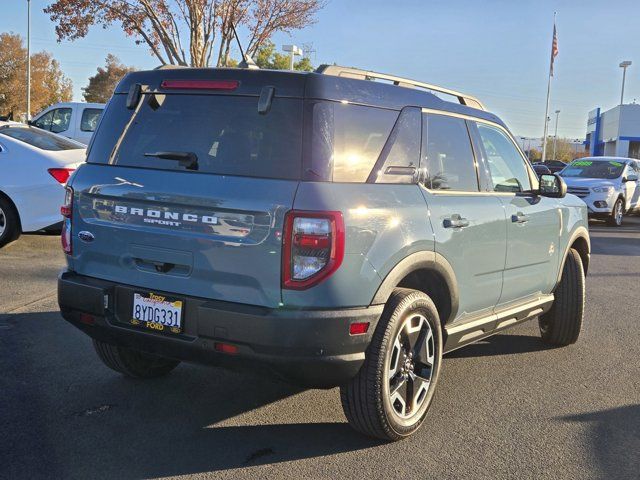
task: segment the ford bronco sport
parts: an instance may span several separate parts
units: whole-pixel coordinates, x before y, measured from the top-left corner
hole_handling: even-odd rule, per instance
[[[468,95],[410,80],[338,66],[326,66],[313,73],[233,69],[167,69],[130,73],[118,84],[89,147],[87,163],[77,170],[67,186],[62,242],[69,266],[59,275],[59,304],[63,317],[92,338],[99,358],[110,368],[130,377],[147,378],[168,374],[181,360],[226,365],[264,366],[296,384],[320,388],[339,386],[346,418],[358,432],[395,441],[418,430],[431,403],[445,353],[530,319],[538,318],[543,341],[563,346],[577,341],[582,322],[590,250],[585,203],[567,192],[563,179],[550,174],[538,178],[501,120]]]

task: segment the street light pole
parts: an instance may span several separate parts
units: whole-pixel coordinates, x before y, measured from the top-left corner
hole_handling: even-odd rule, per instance
[[[619,65],[623,70],[623,76],[622,83],[621,96],[620,105],[623,105],[624,93],[625,84],[626,76],[626,71],[627,67],[631,65],[633,63],[630,61],[624,61],[619,64]]]
[[[295,56],[301,56],[303,53],[301,49],[295,45],[284,45],[283,47],[283,51],[288,52],[290,55],[290,70],[294,70]]]
[[[553,159],[557,161],[556,154],[556,146],[557,136],[558,122],[560,110],[556,110],[555,112],[556,116],[555,129],[553,147]]]
[[[30,16],[30,0],[27,0],[27,62],[26,99],[26,119],[28,122],[31,118],[31,71],[30,48],[30,23],[31,25]]]

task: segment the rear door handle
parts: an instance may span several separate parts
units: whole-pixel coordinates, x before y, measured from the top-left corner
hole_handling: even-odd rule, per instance
[[[444,219],[443,224],[444,228],[461,228],[468,227],[470,224],[469,220],[460,216],[459,214],[454,214],[450,217]]]
[[[511,218],[513,223],[517,223],[522,224],[527,223],[529,219],[529,217],[521,212],[519,212],[511,216]]]

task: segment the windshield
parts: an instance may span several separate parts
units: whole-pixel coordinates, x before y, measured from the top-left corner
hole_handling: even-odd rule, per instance
[[[258,98],[249,96],[164,94],[144,94],[133,119],[133,111],[126,108],[126,95],[115,95],[106,110],[88,156],[88,163],[110,163],[115,165],[245,176],[287,179],[299,179],[301,174],[302,154],[302,99],[274,98],[270,110],[265,114],[258,113]]]
[[[80,149],[84,149],[85,147],[75,142],[70,141],[63,137],[35,128],[25,126],[21,127],[7,126],[0,129],[0,134],[13,138],[43,150],[52,151],[56,151]]]
[[[626,164],[616,161],[606,161],[600,160],[596,161],[588,160],[580,160],[572,163],[565,168],[560,174],[561,176],[566,177],[616,179],[621,175]]]

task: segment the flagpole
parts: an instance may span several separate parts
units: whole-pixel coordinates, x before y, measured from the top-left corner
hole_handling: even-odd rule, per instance
[[[547,92],[546,101],[546,105],[544,121],[544,131],[542,141],[542,153],[541,160],[543,163],[546,159],[547,140],[548,132],[548,116],[550,104],[550,91],[552,74],[552,70],[554,58],[553,51],[550,57]],[[556,12],[554,12],[554,35],[555,37]],[[556,39],[552,39],[552,43],[553,41]],[[552,48],[553,50],[553,43]]]

